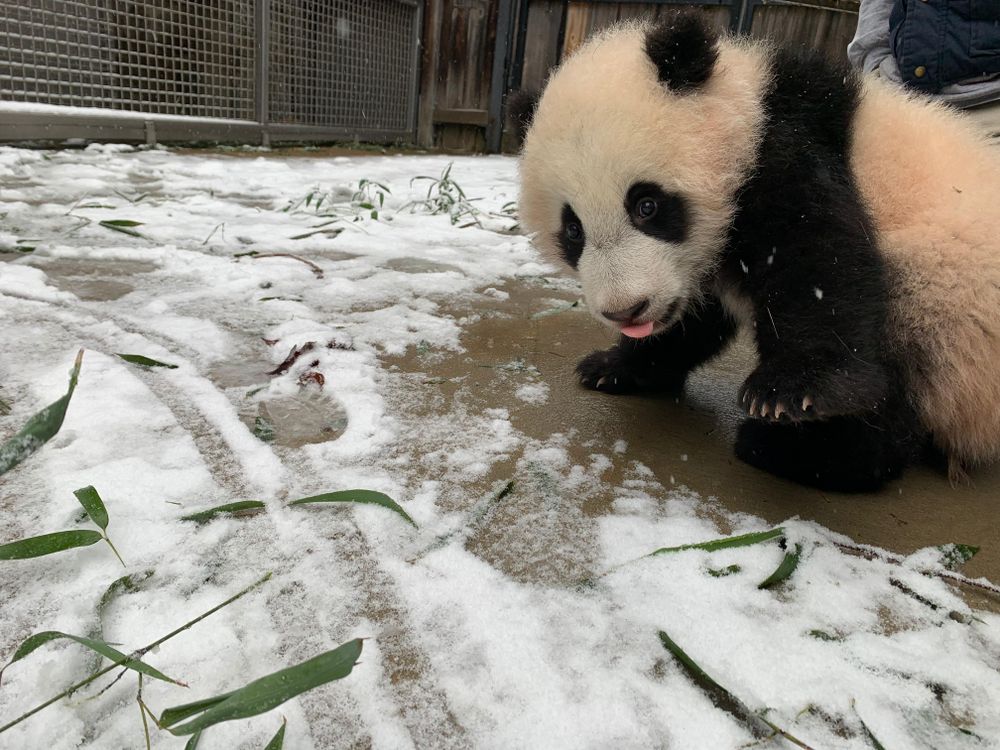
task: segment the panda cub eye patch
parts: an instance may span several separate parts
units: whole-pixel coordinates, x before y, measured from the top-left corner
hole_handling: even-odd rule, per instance
[[[632,185],[626,194],[625,208],[634,227],[641,232],[667,242],[680,243],[688,237],[688,213],[686,200],[678,194],[665,192],[658,184],[647,182],[640,182]]]
[[[561,227],[556,239],[562,251],[563,256],[567,263],[575,269],[578,265],[579,259],[584,249],[585,237],[583,226],[579,218],[568,204],[564,204],[561,216]]]

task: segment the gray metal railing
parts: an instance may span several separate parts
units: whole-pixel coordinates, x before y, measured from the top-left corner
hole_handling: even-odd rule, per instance
[[[0,3],[0,140],[58,140],[66,138],[145,140],[327,140],[345,138],[388,141],[413,139],[415,128],[417,69],[422,3],[412,0],[6,0]]]

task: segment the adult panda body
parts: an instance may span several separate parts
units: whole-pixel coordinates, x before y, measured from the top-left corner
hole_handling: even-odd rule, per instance
[[[741,326],[751,329],[760,360],[736,396],[749,415],[737,433],[736,453],[748,463],[801,482],[839,490],[872,490],[897,475],[931,441],[947,457],[951,476],[1000,457],[1000,159],[961,117],[940,106],[818,59],[713,33],[697,15],[682,14],[661,25],[625,24],[592,38],[553,73],[535,109],[517,115],[526,129],[520,164],[522,222],[545,255],[576,269],[591,313],[623,334],[618,346],[585,357],[577,369],[584,386],[613,393],[680,390],[689,371],[721,352]]]

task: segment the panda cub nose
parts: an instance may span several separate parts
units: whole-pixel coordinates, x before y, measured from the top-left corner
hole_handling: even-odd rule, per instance
[[[606,319],[616,322],[623,323],[629,323],[646,311],[649,306],[649,299],[644,299],[631,307],[626,309],[615,312],[603,311],[602,314]]]

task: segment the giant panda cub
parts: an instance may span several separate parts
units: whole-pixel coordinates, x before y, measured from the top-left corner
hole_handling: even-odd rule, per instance
[[[1000,454],[1000,147],[990,147],[961,116],[939,105],[815,57],[716,34],[697,15],[682,14],[658,25],[622,24],[591,39],[554,71],[537,102],[515,114],[525,133],[520,160],[522,224],[545,255],[577,272],[592,315],[622,335],[616,347],[588,355],[576,368],[584,387],[611,393],[679,391],[690,371],[717,355],[743,326],[752,333],[759,360],[736,397],[748,417],[738,429],[735,451],[743,461],[778,475],[824,488],[861,492],[878,488],[931,446],[946,459],[952,479]]]

